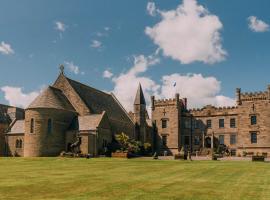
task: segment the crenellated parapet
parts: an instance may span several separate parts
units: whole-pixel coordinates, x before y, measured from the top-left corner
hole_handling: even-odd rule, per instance
[[[268,92],[266,91],[262,92],[262,91],[258,92],[249,92],[241,93],[241,101],[251,101],[266,100],[268,99]]]
[[[185,106],[187,104],[187,100],[185,99],[180,99],[178,92],[175,96],[175,98],[163,99],[157,99],[157,101],[153,95],[151,98],[152,110],[154,110],[156,106],[157,107],[161,107],[172,106],[176,106],[176,107],[180,105],[181,102],[181,105]]]
[[[199,109],[197,108],[187,110],[190,111],[188,112],[195,116],[202,116],[225,115],[233,115],[237,113],[237,110],[238,108],[234,106],[230,107],[217,107],[210,105],[208,105],[204,107]]]

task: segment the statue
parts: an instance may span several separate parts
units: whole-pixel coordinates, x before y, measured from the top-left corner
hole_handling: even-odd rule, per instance
[[[77,135],[76,139],[77,137],[77,139],[74,143],[70,145],[70,148],[72,153],[77,153],[75,154],[80,153],[81,153],[80,149],[81,141],[81,137]]]

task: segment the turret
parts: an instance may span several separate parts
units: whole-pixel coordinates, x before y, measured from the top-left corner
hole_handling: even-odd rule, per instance
[[[241,97],[241,88],[236,88],[236,101],[237,105],[241,105],[242,104]]]

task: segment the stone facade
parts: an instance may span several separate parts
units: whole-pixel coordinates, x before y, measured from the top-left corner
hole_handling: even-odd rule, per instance
[[[189,151],[202,153],[208,149],[212,150],[223,144],[230,150],[232,155],[255,154],[270,153],[270,85],[265,92],[242,93],[240,88],[236,89],[236,107],[216,107],[209,105],[199,109],[187,109],[187,99],[176,94],[175,98],[158,100],[151,96],[151,117],[147,114],[146,104],[141,85],[139,85],[135,98],[133,112],[127,113],[113,94],[109,94],[70,79],[61,72],[54,84],[42,92],[25,110],[9,106],[0,105],[0,156],[24,156],[28,157],[43,156],[57,156],[63,151],[69,151],[72,144],[77,142],[79,137],[81,144],[79,150],[84,154],[90,154],[94,156],[105,154],[107,149],[115,143],[114,135],[123,132],[142,143],[151,143],[153,152],[171,155],[178,153],[182,147]]]
[[[176,153],[182,146],[190,151],[195,152],[200,152],[205,148],[217,148],[218,144],[226,145],[233,155],[242,155],[247,153],[249,155],[266,153],[270,154],[270,87],[265,92],[245,93],[241,93],[241,89],[236,88],[236,107],[222,107],[218,108],[210,105],[206,106],[201,109],[187,109],[187,99],[179,99],[178,94],[175,99],[161,100],[156,100],[152,96],[152,119],[156,129],[156,149],[161,155],[165,151],[172,154]]]
[[[25,110],[3,105],[0,110],[0,156],[21,156],[28,157],[51,156],[57,156],[64,151],[71,151],[71,146],[78,141],[81,141],[77,151],[86,154],[90,154],[94,156],[105,154],[108,148],[114,144],[114,135],[123,132],[134,138],[135,126],[134,122],[113,94],[109,94],[70,79],[65,76],[62,70],[54,84],[43,91]],[[23,113],[17,112],[19,109]],[[143,126],[146,127],[146,121]]]

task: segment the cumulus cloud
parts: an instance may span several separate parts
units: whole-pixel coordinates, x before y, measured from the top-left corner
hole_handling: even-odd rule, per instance
[[[14,50],[12,49],[10,44],[6,43],[3,41],[2,41],[0,45],[0,53],[4,55],[14,54]]]
[[[111,78],[113,75],[113,73],[108,70],[105,70],[103,73],[103,77],[106,78]]]
[[[159,88],[159,86],[150,78],[145,76],[141,76],[141,73],[145,72],[149,66],[153,65],[159,62],[159,59],[154,56],[149,56],[147,57],[143,55],[138,55],[140,56],[134,56],[134,61],[133,65],[130,70],[125,73],[122,73],[118,76],[113,78],[113,81],[115,85],[113,91],[112,91],[116,96],[125,108],[129,111],[133,110],[133,103],[136,93],[137,88],[140,82],[142,84],[146,100],[149,101],[150,97],[152,94],[156,94]]]
[[[72,62],[64,61],[66,62],[64,62],[68,70],[73,73],[77,75],[78,74],[82,74],[83,76],[84,72],[81,72],[79,66],[76,65]]]
[[[157,10],[154,2],[148,2],[147,4],[147,8],[146,8],[149,15],[154,16],[156,15]]]
[[[93,48],[99,48],[103,45],[102,44],[100,41],[96,40],[92,40],[92,42],[90,46]]]
[[[162,84],[160,93],[159,97],[164,98],[174,98],[175,93],[179,93],[181,97],[186,97],[188,100],[188,105],[190,108],[197,107],[201,107],[206,105],[211,104],[215,106],[230,106],[235,105],[235,100],[231,98],[220,95],[219,94],[221,90],[221,83],[214,77],[204,77],[200,74],[187,74],[183,75],[176,73],[175,74],[167,75],[162,77]]]
[[[157,10],[161,17],[161,21],[152,27],[146,27],[145,32],[153,41],[157,45],[162,49],[164,55],[179,61],[183,64],[188,64],[197,61],[212,64],[224,60],[227,54],[222,46],[220,32],[222,30],[223,26],[217,15],[210,14],[207,9],[202,6],[197,4],[196,0],[184,0],[182,4],[178,6],[175,10],[163,11]],[[153,3],[147,6],[150,14],[156,10],[156,9]]]
[[[116,76],[112,79],[114,84],[113,92],[120,101],[125,108],[129,111],[133,109],[133,103],[138,85],[140,83],[141,83],[147,103],[149,109],[150,99],[150,95],[155,95],[157,99],[162,98],[173,98],[175,95],[175,93],[180,93],[181,98],[188,97],[188,108],[194,108],[201,107],[206,105],[211,104],[215,106],[230,106],[235,105],[235,100],[229,97],[224,96],[220,95],[221,89],[221,82],[214,77],[205,77],[200,74],[182,74],[174,73],[176,74],[165,75],[161,77],[161,81],[159,84],[149,77],[145,76],[144,74],[150,66],[157,64],[159,60],[156,55],[148,56],[141,55],[139,56],[135,56],[133,66],[126,73],[122,73],[118,76]]]
[[[269,25],[263,21],[258,19],[256,16],[251,16],[249,17],[248,18],[248,25],[250,29],[254,32],[264,32],[269,31]]]
[[[55,24],[55,29],[61,32],[65,32],[65,31],[67,27],[64,23],[60,21],[56,21]]]
[[[28,93],[24,93],[20,87],[4,86],[5,87],[1,87],[1,91],[4,92],[4,97],[9,103],[9,105],[14,106],[25,108],[39,95],[41,91],[35,91]]]

